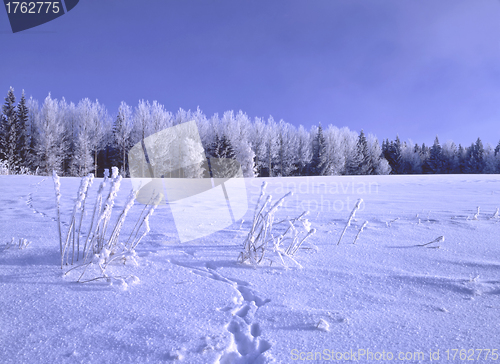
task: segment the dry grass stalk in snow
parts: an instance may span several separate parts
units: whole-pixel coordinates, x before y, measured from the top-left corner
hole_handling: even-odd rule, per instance
[[[363,199],[358,199],[358,200],[354,207],[344,228],[337,244],[338,245],[339,245],[347,229],[351,224],[351,223],[355,216],[356,211],[360,208],[360,206],[363,201]]]
[[[60,179],[58,175],[57,175],[55,171],[53,171],[53,178],[55,190],[56,198],[56,211],[57,213],[58,231],[60,246],[60,248],[61,260],[63,256],[62,241],[61,221],[60,219],[60,200],[61,196],[60,191]]]
[[[478,220],[478,219],[480,212],[480,208],[478,205],[477,210],[476,214],[473,216],[473,220]]]
[[[243,245],[243,251],[239,253],[238,261],[242,263],[248,262],[253,265],[258,265],[265,261],[274,262],[273,255],[278,257],[281,264],[286,267],[284,257],[289,259],[299,266],[300,265],[293,257],[302,246],[305,241],[317,231],[311,227],[310,222],[305,218],[308,214],[307,211],[294,218],[286,218],[279,221],[275,221],[275,214],[282,205],[285,199],[293,193],[291,191],[282,197],[274,204],[272,204],[272,196],[267,196],[264,200],[267,183],[263,182],[260,195],[254,210],[254,216],[252,225]],[[317,249],[314,246],[310,245],[310,248]],[[305,231],[301,232],[300,225]]]
[[[361,227],[360,228],[353,242],[353,244],[355,244],[364,228],[367,226],[368,222],[369,221],[365,221]]]
[[[386,226],[389,228],[393,222],[398,221],[399,219],[399,217],[398,217],[394,219],[387,222],[386,221]],[[419,221],[420,223],[420,218]]]
[[[439,237],[428,243],[424,244],[417,245],[420,246],[426,246],[431,244],[440,242],[444,242],[445,238],[444,236],[439,236]],[[438,248],[436,247],[435,247],[433,248]]]

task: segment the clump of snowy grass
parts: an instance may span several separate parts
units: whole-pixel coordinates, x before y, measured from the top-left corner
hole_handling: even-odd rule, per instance
[[[151,197],[149,203],[145,205],[128,237],[124,242],[120,242],[120,234],[128,214],[135,202],[136,192],[131,190],[126,203],[119,215],[114,225],[110,223],[117,194],[120,188],[122,178],[118,173],[118,168],[113,167],[111,179],[106,173],[99,187],[92,215],[88,224],[89,228],[82,251],[83,261],[77,266],[68,270],[66,274],[75,269],[82,268],[83,270],[77,282],[88,282],[100,279],[104,279],[111,283],[115,280],[123,290],[127,288],[127,280],[133,283],[137,282],[138,278],[134,276],[117,276],[109,275],[107,271],[108,266],[113,262],[130,263],[137,265],[135,249],[140,242],[150,231],[149,220],[163,196],[159,193]],[[85,213],[85,204],[89,188],[93,181],[93,174],[82,179],[73,211],[70,220],[69,228],[64,243],[60,234],[61,254],[61,267],[65,264],[74,264],[75,250],[76,248],[76,261],[80,256],[80,241],[81,229]],[[54,181],[56,188],[56,200],[58,212],[58,221],[59,231],[61,231],[59,208],[60,198],[60,179],[54,171]],[[97,267],[99,274],[96,278],[82,279],[90,267]],[[106,198],[102,197],[109,180],[110,184],[109,191]],[[71,262],[69,257],[71,249]]]
[[[353,209],[343,230],[340,237],[338,242],[337,245],[339,245],[348,227],[352,225],[351,224],[353,220],[355,217],[356,211],[360,208],[362,201],[363,203],[363,199],[358,199],[358,200]]]
[[[291,196],[292,192],[288,193],[279,199],[276,203],[272,204],[272,195],[265,196],[265,191],[267,183],[263,182],[258,200],[255,207],[253,220],[251,228],[243,244],[243,249],[237,258],[240,263],[249,263],[255,266],[267,260],[271,264],[275,261],[273,255],[277,256],[281,264],[286,267],[284,257],[288,258],[300,267],[300,265],[293,257],[303,245],[316,231],[306,217],[308,214],[308,210],[294,218],[286,218],[275,222],[275,215],[287,197]],[[318,249],[314,246],[309,244],[312,249]]]
[[[368,224],[368,220],[367,222],[366,220],[360,228],[353,242],[353,244],[355,244],[359,237],[361,233],[367,225]]]
[[[12,237],[11,241],[9,242],[5,245],[4,250],[5,250],[9,249],[13,247],[17,247],[19,249],[24,249],[28,247],[31,243],[32,242],[28,240],[23,238],[16,239],[15,237]]]

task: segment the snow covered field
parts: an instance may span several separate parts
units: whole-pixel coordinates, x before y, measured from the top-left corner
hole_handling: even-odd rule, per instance
[[[371,362],[406,361],[410,363],[439,362],[470,360],[495,363],[500,350],[500,218],[492,217],[500,204],[500,175],[433,175],[428,176],[381,176],[248,179],[247,184],[250,207],[244,221],[201,239],[180,244],[169,207],[160,205],[151,219],[151,232],[138,246],[139,266],[113,267],[117,274],[124,272],[137,276],[141,281],[124,286],[100,281],[77,284],[78,274],[63,276],[60,261],[53,182],[50,177],[0,176],[0,362],[5,363],[151,363],[175,361],[190,363],[265,363],[320,362],[329,360]],[[296,257],[304,268],[273,266],[254,267],[238,264],[236,260],[249,227],[255,201],[264,180],[269,182],[267,190],[276,199],[291,190],[295,192],[277,216],[294,215],[310,209],[309,219],[317,232],[310,240],[320,251],[300,251]],[[79,184],[78,178],[62,178],[62,216],[66,224]],[[338,240],[357,198],[365,200],[339,246]],[[131,180],[123,180],[116,207],[122,207],[131,188]],[[32,242],[26,249],[3,248],[14,237],[27,239]],[[132,225],[142,206],[135,205],[127,224]],[[367,226],[353,245],[356,234],[366,220]],[[99,184],[95,180],[90,197],[92,202]],[[444,240],[420,247],[442,236]]]

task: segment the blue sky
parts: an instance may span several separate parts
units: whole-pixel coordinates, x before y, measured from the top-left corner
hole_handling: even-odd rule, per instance
[[[256,0],[252,1],[214,0],[171,1],[167,0],[83,0],[69,13],[51,22],[24,32],[12,34],[5,11],[0,11],[0,86],[1,98],[12,85],[19,97],[22,89],[41,101],[51,92],[52,96],[76,102],[85,97],[102,102],[113,115],[122,100],[134,106],[142,99],[161,102],[170,111],[200,107],[207,115],[228,110],[242,110],[251,116],[280,118],[295,125],[332,124],[376,134],[380,139],[400,137],[429,145],[437,134],[442,142],[449,140],[468,145],[478,137],[496,146],[500,137],[500,0],[419,0]]]

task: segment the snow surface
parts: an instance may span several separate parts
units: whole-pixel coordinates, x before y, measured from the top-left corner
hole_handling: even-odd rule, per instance
[[[440,353],[440,361],[446,361],[446,349],[500,349],[500,218],[492,217],[500,204],[500,177],[496,175],[433,175],[429,176],[383,176],[272,178],[247,180],[250,207],[245,220],[204,238],[180,244],[169,207],[160,205],[151,219],[151,232],[138,246],[138,266],[112,266],[111,273],[136,275],[140,282],[129,279],[125,284],[109,283],[103,280],[76,284],[79,274],[74,271],[64,277],[61,269],[53,182],[50,177],[0,176],[0,363],[153,363],[175,361],[190,363],[289,363],[309,358],[309,362],[320,362],[339,352],[391,353],[396,361],[399,353],[423,352],[424,359],[408,359],[411,363],[430,362],[430,351]],[[296,216],[305,209],[310,211],[309,220],[317,232],[310,240],[320,251],[302,250],[295,256],[304,268],[273,266],[253,267],[236,262],[253,214],[253,207],[265,179],[268,183],[267,191],[276,199],[290,191],[295,192],[278,214]],[[76,178],[61,178],[61,215],[66,229],[80,181]],[[115,208],[122,208],[131,189],[131,180],[123,180]],[[336,244],[358,198],[364,201],[339,244]],[[129,213],[125,228],[131,229],[142,207],[136,204]],[[12,238],[32,241],[27,248],[6,247]],[[390,362],[382,359],[355,356],[361,362]],[[92,186],[88,202],[93,200],[99,184],[97,179]],[[479,362],[493,362],[491,351],[487,360],[483,351]],[[354,244],[354,240],[364,222],[369,221]]]

